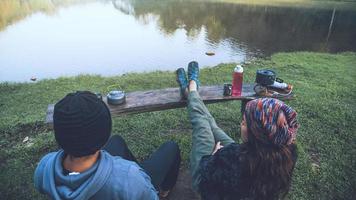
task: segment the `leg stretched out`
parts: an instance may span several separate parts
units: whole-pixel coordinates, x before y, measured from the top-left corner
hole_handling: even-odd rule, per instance
[[[193,129],[192,138],[192,147],[190,160],[193,184],[195,188],[200,180],[198,169],[200,161],[203,156],[210,155],[212,154],[214,147],[217,142],[221,142],[224,146],[233,143],[234,141],[216,125],[216,123],[214,119],[204,104],[196,90],[196,86],[195,81],[190,81],[189,85],[188,104],[188,111],[190,120],[192,124]]]

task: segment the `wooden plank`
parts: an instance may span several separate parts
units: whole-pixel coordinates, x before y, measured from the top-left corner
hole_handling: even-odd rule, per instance
[[[179,91],[179,88],[167,88],[167,89],[144,91],[130,92],[126,94],[126,103],[119,105],[108,105],[105,97],[103,100],[108,106],[113,117],[121,115],[139,113],[155,111],[178,108],[185,107],[187,103],[187,99],[181,99]],[[199,88],[199,93],[205,104],[214,103],[235,100],[241,100],[245,101],[252,100],[258,97],[253,90],[254,84],[244,84],[243,87],[241,96],[223,96],[223,85],[215,86],[203,86]],[[50,104],[47,109],[46,123],[50,125],[53,123],[53,114],[54,104]],[[286,100],[293,98],[293,95],[281,98],[281,99]]]
[[[46,117],[45,122],[50,125],[52,125],[53,121],[53,114],[54,108],[54,104],[49,104],[47,108]]]

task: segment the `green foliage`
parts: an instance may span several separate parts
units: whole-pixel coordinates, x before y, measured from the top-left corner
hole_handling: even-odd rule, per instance
[[[295,100],[287,102],[298,111],[301,126],[298,136],[298,149],[299,157],[294,174],[289,199],[351,199],[355,194],[356,183],[355,162],[356,140],[355,133],[356,107],[355,103],[356,93],[354,86],[356,85],[356,53],[328,54],[300,52],[301,53],[281,53],[273,55],[270,59],[258,59],[245,66],[244,82],[253,82],[256,69],[269,68],[276,70],[281,78],[294,85],[294,90],[297,96]],[[127,91],[155,89],[169,87],[176,87],[174,72],[153,72],[140,74],[129,74],[122,76],[107,77],[83,75],[70,78],[64,77],[52,80],[43,80],[36,83],[26,84],[14,84],[6,83],[0,84],[0,188],[0,196],[6,199],[46,199],[41,195],[37,193],[33,187],[32,179],[34,170],[40,158],[47,153],[58,148],[54,139],[53,132],[44,125],[45,112],[48,104],[56,102],[69,92],[80,90],[89,90],[106,94],[112,87],[119,87]],[[183,167],[187,168],[189,163],[189,154],[191,146],[191,129],[186,110],[179,109],[139,114],[114,118],[113,133],[123,135],[135,155],[141,160],[145,158],[164,141],[173,139],[178,142],[182,150],[183,162]],[[219,125],[235,139],[239,141],[240,102],[228,102],[207,105]],[[201,81],[203,85],[221,84],[232,80],[231,74],[234,64],[222,64],[215,67],[203,69],[201,73]],[[28,141],[22,142],[26,136],[30,137]]]

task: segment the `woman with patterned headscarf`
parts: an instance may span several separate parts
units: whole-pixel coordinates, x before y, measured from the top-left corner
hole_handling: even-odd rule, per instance
[[[288,192],[290,185],[292,174],[297,157],[296,146],[296,136],[299,125],[296,118],[297,113],[290,107],[281,101],[276,99],[268,98],[262,98],[251,101],[247,103],[241,124],[241,134],[242,144],[238,144],[234,141],[217,126],[214,119],[205,106],[200,97],[197,91],[199,84],[199,68],[197,62],[191,62],[188,66],[188,80],[185,76],[185,72],[183,68],[177,69],[177,80],[181,88],[181,94],[188,99],[188,113],[193,127],[191,156],[190,158],[193,188],[201,194],[202,199],[259,199],[276,199],[283,198]]]

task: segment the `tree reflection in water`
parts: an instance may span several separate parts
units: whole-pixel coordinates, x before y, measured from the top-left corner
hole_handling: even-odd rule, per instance
[[[193,37],[198,34],[202,27],[206,28],[208,41],[212,43],[218,43],[229,38],[236,46],[245,45],[252,49],[261,49],[265,55],[281,51],[293,51],[300,50],[336,52],[341,51],[356,51],[356,42],[353,38],[356,34],[356,14],[355,10],[336,10],[334,20],[331,19],[335,8],[321,8],[284,7],[253,5],[245,5],[237,4],[212,2],[170,1],[149,1],[131,1],[135,10],[135,15],[139,20],[143,18],[142,16],[153,14],[159,16],[160,28],[167,34],[172,34],[179,28],[184,28],[189,36]],[[329,34],[329,27],[332,28]]]

